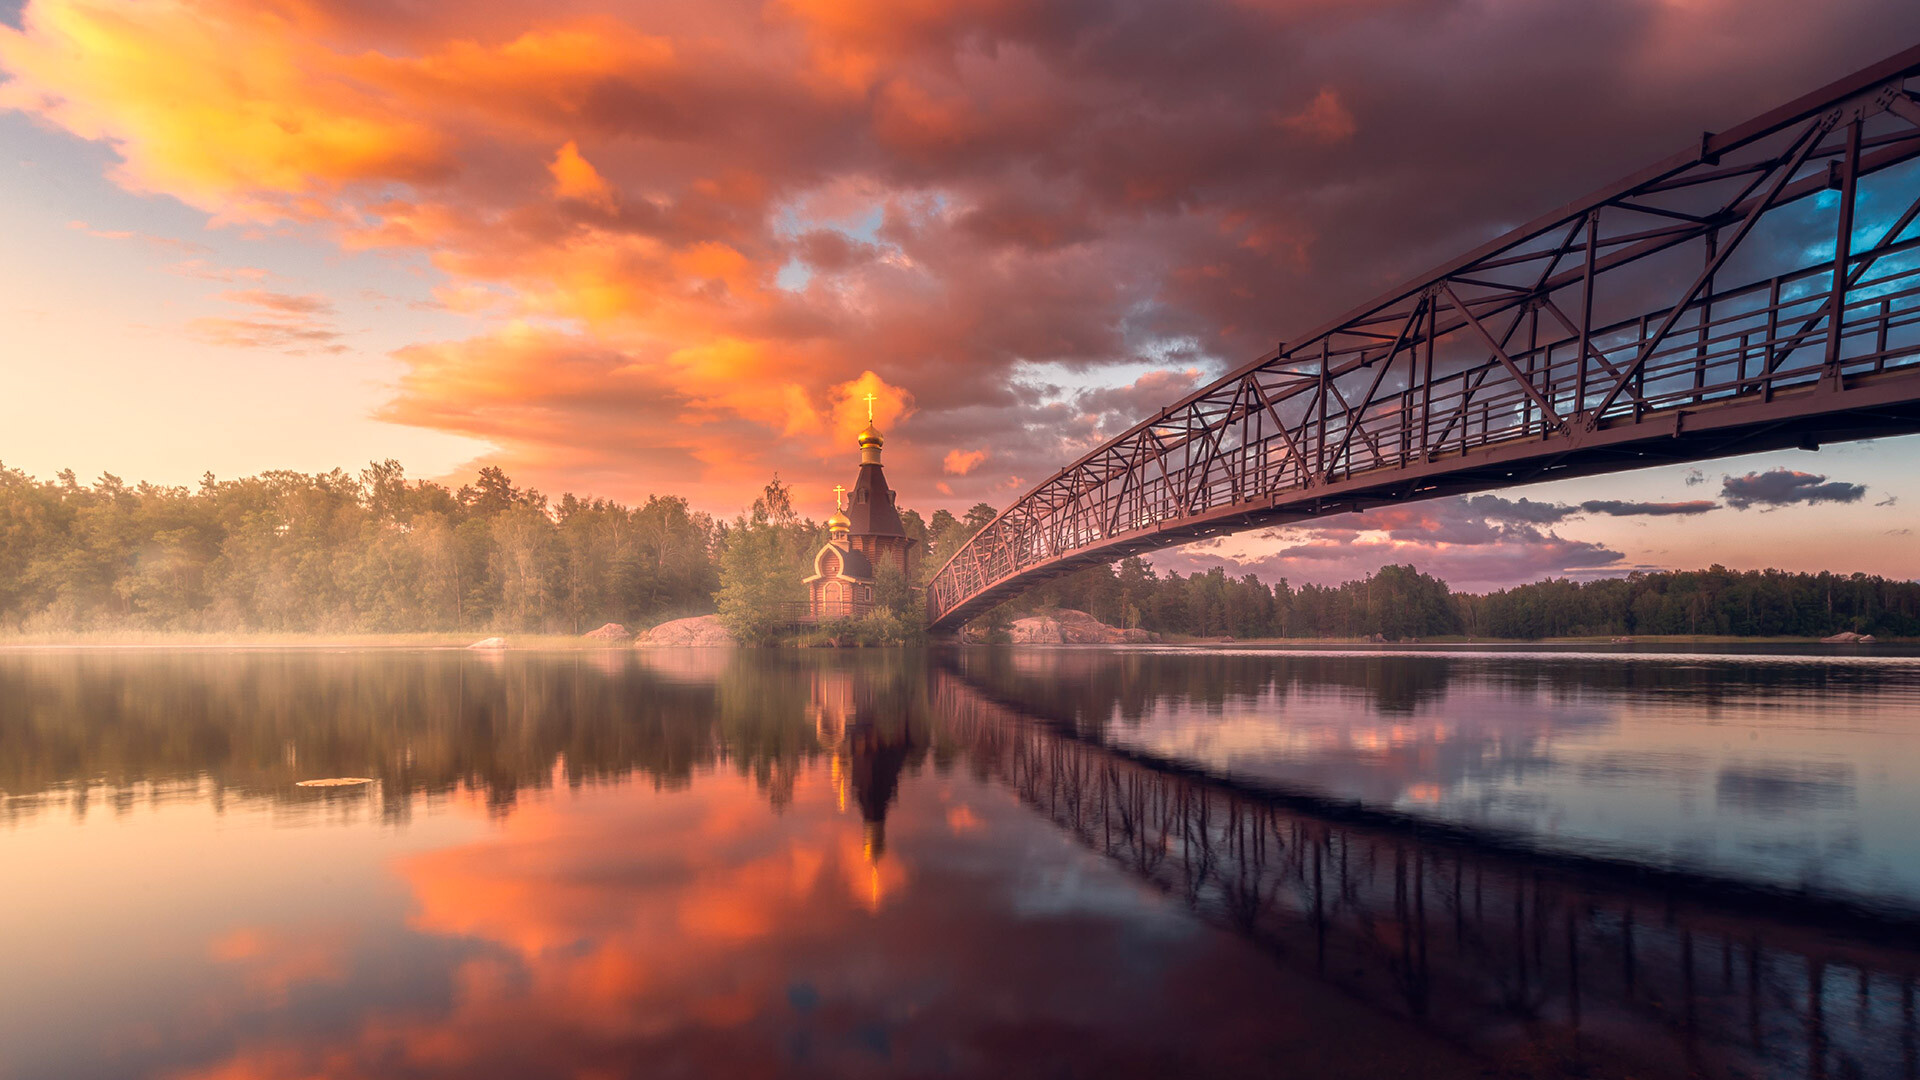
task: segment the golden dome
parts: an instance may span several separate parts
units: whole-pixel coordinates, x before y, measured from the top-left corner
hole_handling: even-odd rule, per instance
[[[849,532],[851,525],[850,520],[844,512],[837,511],[825,522],[829,531],[836,533]]]
[[[875,425],[870,421],[866,428],[861,431],[858,436],[858,445],[864,449],[868,447],[879,447],[883,445],[882,435]]]

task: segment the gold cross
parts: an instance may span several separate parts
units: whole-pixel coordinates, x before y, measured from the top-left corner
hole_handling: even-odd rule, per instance
[[[878,396],[870,392],[863,397],[867,404],[868,419],[871,423],[874,418],[874,412],[873,407]]]
[[[843,485],[836,485],[833,490],[836,492],[836,510],[844,510],[843,497],[846,490]]]

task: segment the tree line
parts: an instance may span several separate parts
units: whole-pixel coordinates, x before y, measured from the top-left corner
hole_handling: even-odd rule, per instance
[[[609,621],[645,624],[675,615],[710,611],[718,574],[714,555],[725,529],[678,497],[652,497],[637,506],[522,490],[499,468],[482,469],[475,483],[454,489],[428,481],[408,481],[399,463],[385,460],[355,475],[339,470],[317,475],[279,470],[237,480],[217,480],[209,473],[196,488],[126,483],[111,474],[82,486],[69,470],[44,483],[0,465],[0,627],[17,630],[126,630],[313,632],[394,632],[490,629],[579,633]]]
[[[385,460],[355,474],[278,471],[184,487],[126,483],[111,474],[85,486],[69,471],[43,482],[0,464],[0,631],[145,630],[350,633],[456,631],[580,633],[610,621],[641,628],[678,616],[715,612],[746,641],[771,641],[785,634],[826,529],[796,510],[790,489],[775,476],[750,508],[729,522],[692,509],[682,497],[654,496],[637,505],[522,489],[497,467],[459,488],[407,478],[399,463]],[[1822,636],[1845,631],[1920,637],[1920,584],[1858,574],[1707,570],[1648,573],[1584,582],[1553,579],[1481,595],[1461,593],[1411,566],[1387,566],[1361,579],[1330,586],[1264,581],[1252,574],[1161,572],[1137,556],[1047,583],[983,617],[991,629],[1045,607],[1081,609],[1112,625],[1190,636],[1413,639],[1457,635],[1484,638],[1678,634]],[[814,635],[869,644],[915,642],[923,635],[918,591],[945,560],[996,514],[983,502],[963,514],[900,512],[921,553],[911,579],[890,574],[877,583],[875,612],[814,630]]]
[[[1251,573],[1234,578],[1219,568],[1190,574],[1160,573],[1137,557],[1109,566],[1098,566],[1042,586],[992,616],[1001,621],[1050,606],[1083,610],[1109,624],[1191,636],[1408,639],[1456,636],[1531,640],[1552,637],[1658,635],[1826,636],[1844,631],[1890,636],[1920,636],[1920,583],[1860,574],[1735,571],[1716,565],[1704,570],[1648,572],[1582,582],[1556,578],[1480,595],[1452,592],[1446,583],[1411,566],[1387,566],[1364,578],[1334,586],[1267,584]]]

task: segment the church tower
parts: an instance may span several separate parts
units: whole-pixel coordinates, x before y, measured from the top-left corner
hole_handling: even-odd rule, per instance
[[[862,553],[876,571],[890,565],[904,576],[911,576],[914,542],[907,536],[895,502],[895,494],[887,485],[881,460],[884,439],[871,418],[871,397],[869,403],[869,424],[858,435],[861,463],[846,513],[850,523],[848,542],[853,549]]]

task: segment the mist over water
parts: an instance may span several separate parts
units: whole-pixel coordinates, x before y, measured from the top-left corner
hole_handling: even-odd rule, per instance
[[[634,650],[479,655],[455,650],[51,650],[0,652],[0,955],[0,1076],[1018,1075],[1559,1075],[1914,1075],[1912,976],[1920,960],[1920,855],[1908,838],[1920,780],[1908,728],[1920,714],[1920,661],[1892,657],[1353,651],[982,649],[948,651]]]

